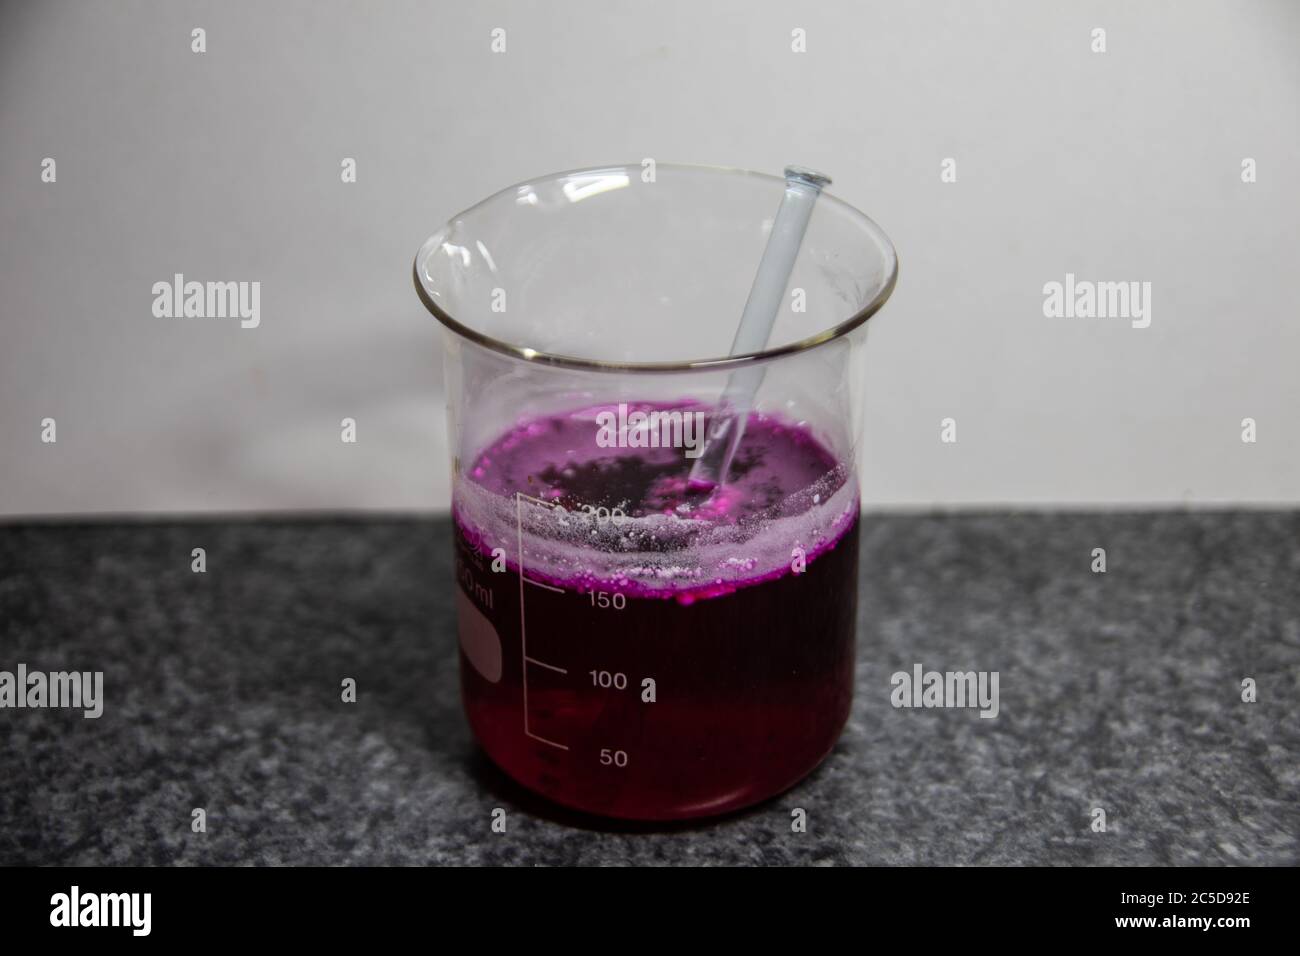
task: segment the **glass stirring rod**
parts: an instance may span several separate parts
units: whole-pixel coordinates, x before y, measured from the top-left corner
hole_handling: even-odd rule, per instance
[[[813,208],[822,189],[831,183],[830,177],[806,168],[791,166],[785,168],[786,188],[766,245],[729,354],[738,355],[759,352],[765,348],[786,290]],[[755,395],[766,372],[762,365],[738,369],[730,375],[712,418],[703,450],[692,466],[687,487],[696,492],[712,491],[724,484],[746,425]]]

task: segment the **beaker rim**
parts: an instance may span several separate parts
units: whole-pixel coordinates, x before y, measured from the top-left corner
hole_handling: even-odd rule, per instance
[[[437,302],[422,280],[419,267],[431,243],[438,239],[446,227],[507,195],[536,182],[567,177],[640,170],[641,163],[582,167],[531,177],[496,191],[451,217],[444,225],[421,244],[413,264],[413,278],[417,294],[423,304],[445,328],[466,340],[489,350],[531,363],[582,371],[628,373],[648,372],[656,373],[735,369],[806,351],[844,337],[862,325],[884,306],[895,288],[898,272],[898,254],[884,229],[860,210],[824,190],[817,201],[832,205],[860,220],[877,241],[884,253],[884,278],[872,298],[845,320],[804,338],[759,351],[699,359],[646,362],[613,361],[548,352],[496,338],[460,322]],[[769,180],[777,184],[785,183],[784,177],[738,167],[708,164],[656,163],[656,168],[684,172],[716,172]]]

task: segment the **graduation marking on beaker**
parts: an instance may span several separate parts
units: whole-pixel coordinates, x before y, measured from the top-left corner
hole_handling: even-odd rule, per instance
[[[527,653],[525,599],[525,584],[535,585],[560,593],[564,593],[563,589],[528,579],[525,574],[525,567],[522,531],[522,502],[526,499],[536,504],[551,507],[550,503],[516,491],[516,512],[519,583],[520,623],[520,635],[522,666],[523,721],[525,735],[540,742],[562,750],[569,750],[568,746],[533,733],[529,725],[528,686],[528,668],[531,663],[567,675],[567,670],[532,658]]]

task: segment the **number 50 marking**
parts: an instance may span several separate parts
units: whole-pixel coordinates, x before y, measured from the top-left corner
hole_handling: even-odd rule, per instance
[[[612,765],[621,768],[626,767],[628,763],[628,756],[626,752],[622,750],[611,750],[607,748],[600,751],[600,761],[602,765],[608,766]]]

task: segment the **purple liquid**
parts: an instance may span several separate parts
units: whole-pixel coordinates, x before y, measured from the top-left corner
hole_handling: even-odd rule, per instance
[[[752,415],[727,485],[710,493],[686,487],[691,463],[681,448],[603,448],[597,444],[599,407],[523,423],[482,451],[456,489],[453,505],[460,611],[463,700],[472,728],[489,755],[513,778],[558,802],[588,812],[630,819],[674,819],[726,812],[773,796],[806,775],[830,752],[848,715],[852,692],[859,504],[850,472],[805,429],[769,416]],[[643,405],[634,408],[693,411],[696,406]]]

